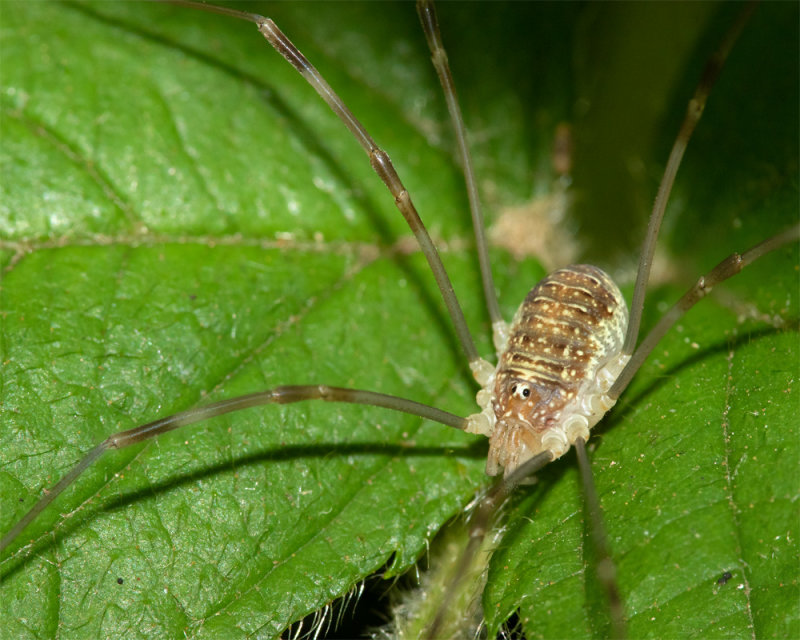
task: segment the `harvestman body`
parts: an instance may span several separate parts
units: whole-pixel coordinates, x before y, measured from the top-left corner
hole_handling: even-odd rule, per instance
[[[41,510],[107,449],[126,446],[192,422],[248,406],[274,402],[285,403],[315,398],[377,405],[416,414],[490,437],[487,471],[491,476],[503,469],[509,481],[504,487],[504,494],[533,469],[563,454],[575,443],[581,450],[590,430],[609,409],[658,338],[715,283],[737,273],[745,264],[797,237],[797,227],[743,254],[724,261],[693,288],[654,334],[626,378],[619,378],[634,351],[642,300],[634,301],[633,330],[628,329],[628,310],[617,287],[604,272],[594,267],[579,265],[555,272],[534,288],[523,303],[510,326],[494,317],[495,343],[500,354],[497,368],[478,358],[470,339],[460,332],[474,375],[483,388],[477,395],[481,412],[464,420],[412,402],[361,391],[320,386],[306,387],[284,387],[190,411],[112,436],[84,459],[64,480],[3,538],[2,547],[7,546]],[[409,197],[389,161],[341,104],[333,98],[329,103],[362,142],[374,167],[391,191],[432,263],[436,263],[435,249],[419,223]],[[270,21],[254,20],[270,42],[305,75],[310,73],[306,62]],[[658,223],[642,262],[649,265],[638,274],[645,284]],[[444,296],[457,326],[460,312],[455,298]],[[702,106],[690,115],[691,127],[681,140],[683,147],[702,110]],[[449,291],[445,274],[432,264],[443,292]],[[318,79],[315,88],[323,95],[330,89]],[[438,29],[430,26],[426,35],[436,37]],[[664,203],[670,186],[669,181],[660,201]],[[702,86],[702,101],[711,83]],[[436,59],[438,47],[431,45]]]
[[[470,419],[468,431],[489,436],[490,444],[486,474],[497,475],[499,467],[504,467],[506,476],[538,454],[550,450],[556,459],[566,453],[578,438],[588,439],[589,432],[616,402],[607,393],[631,357],[622,351],[628,321],[627,307],[617,286],[601,269],[587,265],[577,265],[555,272],[544,279],[530,292],[516,313],[510,327],[500,330],[499,361],[496,371],[486,367],[476,375],[483,388],[476,398],[483,411]]]

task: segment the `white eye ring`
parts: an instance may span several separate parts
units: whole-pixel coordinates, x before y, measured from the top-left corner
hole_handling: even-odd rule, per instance
[[[531,391],[530,387],[526,384],[522,383],[514,383],[511,388],[512,396],[524,399],[526,399],[531,396]]]

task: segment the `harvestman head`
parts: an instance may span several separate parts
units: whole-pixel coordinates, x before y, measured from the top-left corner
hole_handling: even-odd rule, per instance
[[[467,426],[462,418],[417,404],[377,394],[319,387],[290,387],[280,388],[268,394],[255,394],[245,399],[225,401],[211,409],[192,410],[173,418],[166,418],[144,428],[134,428],[133,434],[113,436],[86,458],[84,462],[49,495],[53,498],[109,447],[123,446],[144,440],[151,433],[159,433],[202,419],[238,408],[271,402],[283,403],[319,397],[326,399],[377,405],[414,413],[460,428]],[[613,402],[630,379],[624,372],[622,378],[617,377],[618,370],[624,368],[625,362],[621,360],[619,366],[602,385],[601,394],[604,398],[611,387],[610,400],[598,400],[602,410],[588,412],[596,414],[583,425],[580,419],[570,421],[562,436],[555,439],[561,444],[549,445],[541,438],[522,455],[505,447],[508,442],[525,441],[525,436],[516,435],[520,430],[516,425],[511,434],[493,438],[488,471],[495,474],[501,467],[511,472],[508,485],[504,485],[501,494],[505,493],[520,479],[552,458],[564,454],[571,444],[576,444],[582,452],[586,432]],[[495,434],[496,425],[492,424],[491,414],[498,414],[500,392],[492,392],[495,375],[479,358],[465,327],[459,318],[460,312],[455,298],[449,298],[448,306],[458,325],[462,325],[459,334],[471,366],[482,383],[488,386],[484,399],[484,411],[468,424],[472,431]],[[797,229],[793,228],[790,232],[776,237],[745,254],[743,260],[736,258],[726,261],[706,279],[705,285],[735,274],[741,266],[759,257],[773,248],[797,238]],[[405,215],[409,217],[421,243],[432,246],[422,231],[405,199],[406,195],[380,152],[371,154],[372,163],[388,184]],[[49,504],[50,499],[46,497],[33,508],[30,517],[22,520],[3,539],[2,547],[9,544],[39,512]],[[531,381],[513,380],[507,389],[512,398],[527,403],[532,390]],[[619,331],[614,359],[622,349],[624,361],[633,350],[636,336],[635,330],[629,332],[626,347],[622,348],[624,329]],[[683,311],[706,291],[696,290],[668,321],[663,330],[656,329],[654,342]],[[496,330],[496,342],[501,344],[507,339],[496,311],[497,306],[489,296],[489,305]],[[429,251],[428,258],[439,278],[441,290],[446,291],[450,288],[443,271],[438,268],[435,256]],[[274,39],[279,38],[267,23],[262,23],[261,32]],[[356,127],[357,133],[369,148],[372,144],[367,135]],[[627,370],[632,375],[642,362],[634,356],[635,364]],[[290,45],[281,45],[283,54],[292,57]],[[541,444],[545,451],[539,458],[536,449]],[[615,325],[624,326],[622,320],[614,319]],[[522,471],[515,475],[513,470],[522,466]],[[711,85],[701,85],[701,93]],[[340,104],[334,100],[334,108],[341,108]],[[612,298],[619,297],[614,287]],[[490,508],[495,504],[493,500],[486,503]],[[599,282],[605,279],[599,275],[595,280]],[[640,308],[640,303],[634,302],[634,308]],[[436,33],[432,26],[428,33]],[[486,288],[491,292],[493,288],[490,284]],[[611,357],[604,356],[604,364]],[[295,60],[295,66],[303,66]],[[515,417],[515,425],[521,421]],[[644,292],[642,286],[636,291]],[[328,92],[323,85],[322,92]]]

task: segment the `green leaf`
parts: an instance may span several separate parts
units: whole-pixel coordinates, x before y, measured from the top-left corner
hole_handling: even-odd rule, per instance
[[[85,451],[110,433],[202,403],[282,384],[321,383],[362,387],[408,397],[465,415],[473,411],[475,390],[424,260],[409,249],[409,233],[363,153],[304,81],[245,23],[173,7],[125,4],[4,3],[0,226],[2,257],[0,387],[0,532],[8,529]],[[437,531],[470,500],[482,479],[486,444],[443,427],[371,408],[311,403],[251,410],[189,428],[102,459],[33,523],[0,561],[2,634],[7,637],[208,637],[277,636],[292,622],[322,608],[387,563],[390,576],[412,566]],[[600,431],[593,463],[633,636],[791,635],[797,631],[796,459],[798,346],[797,252],[785,250],[753,266],[686,317],[654,354]],[[667,228],[674,282],[647,302],[671,301],[701,272],[733,250],[746,248],[797,219],[797,7],[761,7],[722,75],[681,172]],[[412,6],[278,4],[263,8],[300,47],[390,154],[438,243],[482,353],[490,353],[462,187],[444,109]],[[495,9],[477,5],[465,11],[441,7],[444,32],[476,150],[482,190],[495,218],[512,205],[540,202],[555,190],[548,160],[556,122],[572,118],[582,140],[590,137],[572,110],[596,83],[572,52],[593,58],[592,26],[605,14],[536,5]],[[518,609],[529,636],[605,635],[604,610],[596,584],[572,455],[545,470],[538,487],[520,490],[507,511],[507,531],[493,559],[484,604],[490,629]],[[715,13],[672,80],[661,87],[666,125],[643,144],[633,190],[648,202],[687,97],[720,31]],[[532,260],[516,262],[497,249],[498,287],[506,317],[543,272]],[[636,246],[646,206],[592,214],[625,233],[620,246]],[[578,241],[620,272],[636,251],[597,250],[585,235]],[[667,27],[653,49],[676,59]],[[591,193],[590,179],[580,178],[572,193]],[[652,306],[645,319],[650,327],[663,309]],[[725,570],[734,574],[726,585],[715,584]],[[572,227],[589,226],[576,210]]]

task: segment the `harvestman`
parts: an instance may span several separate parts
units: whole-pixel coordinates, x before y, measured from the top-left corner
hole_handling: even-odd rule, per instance
[[[342,391],[330,392],[317,387],[306,388],[295,387],[280,389],[271,401],[288,402],[326,395],[328,399],[365,402],[416,413],[452,426],[463,426],[461,420],[438,411],[391,398],[381,397],[369,393]],[[252,405],[268,402],[270,398],[257,394],[249,400],[237,400],[226,401],[211,408],[195,410],[181,414],[177,417],[161,420],[148,427],[160,432],[217,414]],[[796,238],[798,229],[794,228],[788,232],[774,238],[745,254],[743,260],[736,259],[725,262],[707,278],[712,283],[717,279],[723,279],[737,272],[740,267],[762,255],[773,248]],[[19,525],[10,531],[3,540],[3,548],[66,486],[70,484],[79,473],[90,464],[104,451],[106,447],[102,446],[90,454],[72,475],[66,477],[63,483],[38,504],[30,513],[29,517],[20,521]],[[460,336],[474,369],[481,369],[474,347],[470,347],[471,341],[465,328],[460,331]],[[519,475],[524,476],[551,459],[549,454],[531,462]],[[653,343],[657,341],[670,324],[683,310],[679,309],[666,323],[663,330],[655,329]],[[452,298],[448,305],[452,314],[458,316],[457,303]],[[141,428],[128,444],[141,441],[143,431],[148,428]],[[627,384],[629,376],[615,385],[617,393]],[[516,466],[513,461],[500,459],[508,467]],[[402,195],[402,187],[393,186],[396,195]],[[660,202],[663,204],[669,188],[663,190]],[[633,330],[629,335],[628,343],[632,342],[637,334]],[[646,282],[647,271],[641,269],[642,281]],[[705,93],[711,82],[701,86],[701,93]],[[490,308],[496,309],[496,304],[490,296]],[[512,474],[510,485],[514,484],[519,479]],[[419,235],[423,244],[428,242],[425,235]],[[688,126],[692,128],[697,118],[692,118]],[[655,238],[655,230],[651,235],[651,248]],[[628,369],[631,375],[639,365]],[[497,325],[497,314],[493,311],[492,315]],[[443,290],[448,290],[448,284],[441,284]],[[683,306],[689,307],[695,300],[691,300]],[[488,373],[484,372],[479,375],[488,378]],[[684,144],[689,134],[685,133],[683,139]],[[640,302],[634,306],[640,308],[641,298],[637,298]],[[637,289],[643,296],[643,287]],[[493,287],[489,285],[486,290],[492,291]],[[677,160],[672,168],[677,170]],[[662,214],[664,208],[657,205]],[[504,487],[503,492],[507,491],[510,487]],[[394,178],[390,177],[388,181],[393,182]],[[642,261],[648,264],[649,258]],[[431,28],[428,33],[436,31]],[[435,260],[429,255],[429,260]],[[106,442],[113,441],[113,437]]]

